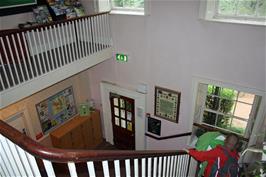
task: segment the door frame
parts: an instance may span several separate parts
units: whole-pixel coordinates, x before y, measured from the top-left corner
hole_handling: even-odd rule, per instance
[[[146,130],[146,122],[145,118],[146,108],[146,94],[140,93],[134,90],[130,90],[109,82],[102,81],[100,84],[101,92],[101,98],[103,113],[103,117],[104,133],[106,141],[112,144],[114,144],[113,139],[112,118],[111,111],[111,107],[109,97],[110,92],[134,99],[135,103],[135,150],[146,150],[146,138],[145,134]]]

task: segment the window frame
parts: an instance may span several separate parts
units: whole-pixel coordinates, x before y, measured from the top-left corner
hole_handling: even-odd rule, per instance
[[[252,103],[249,103],[241,101],[238,100],[239,96],[239,93],[244,91],[242,91],[234,89],[231,90],[237,91],[237,95],[236,99],[229,99],[222,96],[220,96],[212,94],[208,94],[208,90],[206,90],[207,92],[206,96],[203,103],[204,103],[204,108],[201,115],[200,119],[202,124],[204,124],[208,126],[211,126],[218,129],[223,129],[223,130],[238,134],[239,135],[245,137],[249,136],[250,132],[250,127],[252,126],[253,122],[256,117],[257,116],[253,114],[253,112],[258,109],[256,108],[260,105],[257,104],[257,95],[253,94],[254,95],[254,99]],[[217,111],[206,107],[206,99],[208,95],[214,97],[215,97],[226,100],[233,101],[236,103],[234,104],[241,103],[251,105],[250,115],[247,119],[235,115],[236,105],[234,106],[233,111],[231,114],[227,114],[219,111],[220,105],[220,103]],[[231,130],[224,128],[220,127],[216,125],[217,121],[219,115],[225,116],[229,116],[231,120],[230,127],[231,127],[233,120],[237,119],[238,120],[243,121],[247,123],[243,134],[237,133]],[[205,111],[208,112],[216,114],[215,121],[215,125],[213,125],[206,123],[203,121],[204,117],[203,115]],[[222,88],[226,88],[215,85],[214,86]],[[207,86],[208,88],[208,85],[212,85],[213,84],[208,84]]]
[[[259,106],[257,100],[256,102],[254,98],[254,104],[256,104],[256,110],[251,109],[251,113],[249,114],[253,114],[253,119],[249,120],[246,129],[244,136],[242,134],[241,136],[249,139],[249,143],[247,144],[252,144],[256,143],[257,139],[257,135],[260,131],[264,131],[260,129],[263,124],[266,115],[266,111],[264,107],[266,106],[265,99],[266,95],[265,91],[260,90],[246,87],[229,83],[198,77],[193,77],[193,96],[192,94],[193,99],[191,115],[192,119],[191,125],[191,129],[193,129],[193,123],[204,125],[215,128],[215,129],[224,131],[228,132],[232,132],[232,131],[218,127],[207,124],[203,122],[203,117],[204,109],[206,101],[207,91],[206,93],[202,99],[201,100],[201,106],[198,111],[197,108],[197,103],[199,87],[200,84],[213,85],[224,88],[228,88],[236,90],[240,92],[244,92],[256,95],[256,96],[260,96],[260,99]]]
[[[262,17],[246,16],[239,16],[235,15],[233,16],[229,15],[225,15],[221,14],[217,11],[219,11],[218,7],[219,5],[219,0],[200,0],[200,15],[199,13],[200,18],[209,21],[221,22],[230,23],[244,24],[255,25],[266,26],[266,17]]]
[[[139,8],[117,7],[113,6],[113,0],[108,0],[110,5],[110,10],[111,10],[110,14],[114,14],[129,15],[135,15],[140,16],[149,15],[150,13],[150,1],[148,0],[144,0],[144,6],[143,8]]]

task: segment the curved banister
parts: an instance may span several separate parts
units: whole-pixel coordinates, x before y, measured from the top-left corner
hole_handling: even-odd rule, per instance
[[[148,157],[163,156],[179,154],[186,154],[186,151],[168,150],[164,150],[156,151],[158,150],[142,151],[131,151],[125,150],[121,151],[103,150],[78,150],[62,149],[46,147],[28,137],[12,127],[7,124],[0,119],[0,134],[1,134],[20,147],[34,156],[42,159],[46,159],[51,161],[60,163],[75,162],[86,162],[91,160],[94,161],[107,160],[112,160],[116,159],[116,160],[132,158],[141,158]]]
[[[28,27],[21,29],[12,29],[0,30],[0,37],[13,34],[16,33],[22,33],[22,32],[34,30],[46,27],[53,26],[58,24],[62,24],[64,23],[73,21],[83,19],[90,17],[92,17],[105,14],[109,14],[111,12],[109,11],[105,11],[107,12],[103,12],[94,14],[86,15],[81,17],[77,17],[69,19],[63,20],[55,21],[48,23],[36,25],[34,26]]]

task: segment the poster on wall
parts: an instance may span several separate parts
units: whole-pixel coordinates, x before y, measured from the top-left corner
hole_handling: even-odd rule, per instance
[[[59,125],[77,114],[77,111],[74,97],[73,88],[69,87],[65,89],[46,99],[37,104],[36,105],[37,114],[38,114],[43,133],[45,134],[47,133]]]

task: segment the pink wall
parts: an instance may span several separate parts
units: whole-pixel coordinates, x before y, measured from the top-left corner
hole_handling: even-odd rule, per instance
[[[111,26],[115,51],[129,54],[129,61],[126,63],[118,63],[113,59],[105,62],[96,66],[90,70],[91,95],[100,107],[100,94],[99,85],[100,81],[105,80],[117,83],[126,87],[137,88],[138,83],[146,83],[148,86],[147,103],[147,111],[153,115],[154,99],[154,86],[156,85],[175,90],[181,91],[181,102],[179,120],[178,124],[173,123],[162,119],[162,136],[190,131],[192,119],[192,77],[197,76],[259,89],[265,91],[265,27],[257,26],[233,24],[210,22],[200,20],[198,16],[199,6],[199,2],[193,1],[152,1],[151,6],[151,15],[146,17],[140,16],[116,15],[111,15]],[[150,149],[182,149],[186,144],[186,138],[179,138],[171,140],[159,141],[147,138],[147,147]]]

